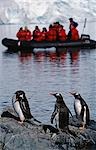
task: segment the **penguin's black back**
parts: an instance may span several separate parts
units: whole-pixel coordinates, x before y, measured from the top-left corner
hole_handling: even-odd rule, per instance
[[[89,108],[87,104],[84,100],[82,97],[81,100],[80,99],[82,107],[81,112],[81,116],[83,120],[84,112],[84,105],[86,108],[86,125],[89,125],[90,119],[90,113]]]
[[[64,128],[68,127],[69,123],[69,112],[66,106],[62,106],[60,109],[59,116],[59,127],[60,129],[64,129]]]
[[[31,113],[28,101],[26,97],[24,97],[24,99],[19,101],[21,109],[22,109],[23,114],[25,118],[26,119],[30,119],[34,116],[31,115]]]
[[[58,99],[56,102],[57,108],[59,111],[59,128],[62,129],[66,129],[64,128],[68,127],[69,123],[69,111],[64,101],[62,100],[59,101]]]

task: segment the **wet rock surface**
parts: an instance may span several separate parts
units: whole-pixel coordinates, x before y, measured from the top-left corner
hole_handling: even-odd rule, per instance
[[[0,150],[75,150],[84,149],[84,150],[89,148],[90,150],[92,149],[89,147],[94,146],[96,146],[96,122],[93,120],[90,121],[90,126],[83,130],[81,130],[78,128],[79,124],[75,117],[70,119],[69,131],[63,132],[59,131],[58,134],[52,134],[48,131],[45,133],[43,129],[43,124],[41,123],[42,124],[37,123],[32,120],[31,120],[28,122],[24,122],[23,124],[19,124],[16,118],[5,117],[3,114],[7,111],[12,114],[14,115],[14,113],[12,109],[10,108],[6,109],[5,109],[3,113],[0,115],[2,116],[0,119]],[[94,150],[96,149],[96,147],[91,150]]]

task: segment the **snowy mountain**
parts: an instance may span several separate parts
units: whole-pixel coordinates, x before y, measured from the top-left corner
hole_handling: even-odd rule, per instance
[[[69,17],[72,17],[80,21],[84,20],[85,17],[89,19],[87,20],[92,20],[96,19],[96,0],[4,0],[0,0],[0,24],[7,24],[14,23],[12,24],[25,23],[48,23],[48,24],[53,22],[54,21],[58,21],[63,22],[63,23],[67,21]]]

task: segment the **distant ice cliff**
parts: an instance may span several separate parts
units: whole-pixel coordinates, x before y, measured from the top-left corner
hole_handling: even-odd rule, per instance
[[[63,23],[67,21],[69,17],[72,17],[80,21],[84,20],[85,17],[89,19],[90,21],[96,19],[96,0],[36,0],[38,1],[32,0],[0,0],[0,24],[7,24],[14,23],[12,24],[27,23],[48,23],[48,24],[54,21],[58,21],[63,22]]]

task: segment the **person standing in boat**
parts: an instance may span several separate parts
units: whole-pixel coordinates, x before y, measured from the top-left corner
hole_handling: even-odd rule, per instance
[[[70,22],[69,27],[69,31],[67,37],[68,40],[71,40],[71,25],[75,27],[76,29],[78,25],[79,24],[72,19],[74,18],[69,18],[69,24]]]
[[[71,25],[70,29],[71,33],[71,39],[69,40],[75,41],[79,40],[79,33],[77,29],[74,25]]]

